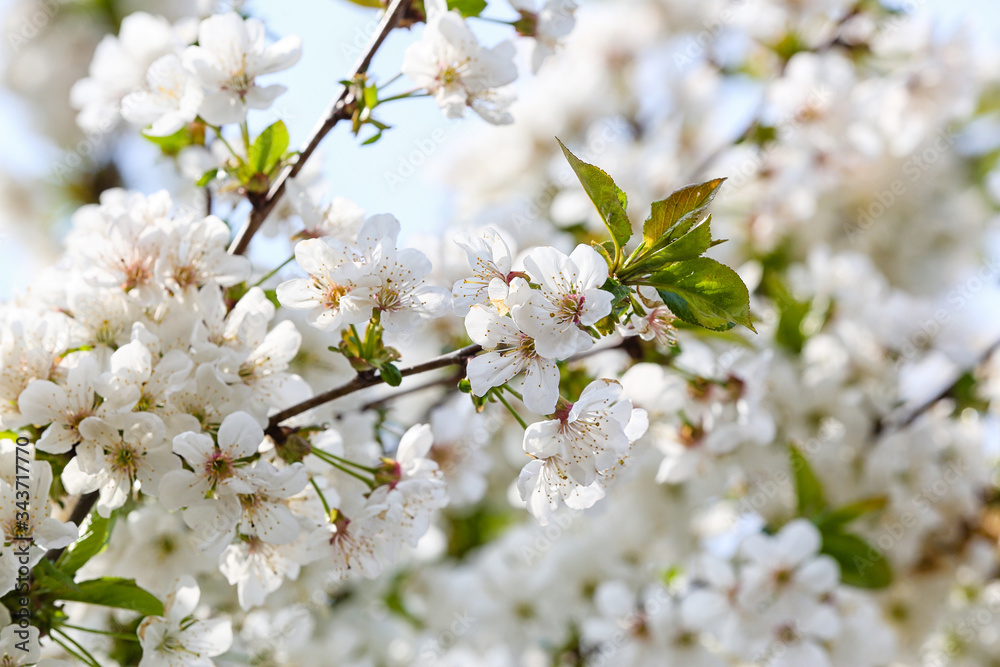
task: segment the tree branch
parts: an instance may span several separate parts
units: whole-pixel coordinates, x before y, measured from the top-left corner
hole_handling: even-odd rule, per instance
[[[68,521],[72,522],[79,527],[90,512],[99,497],[99,493],[95,491],[81,496],[75,504]],[[51,549],[46,554],[46,558],[51,561],[56,561],[61,555],[65,551],[66,547]]]
[[[339,121],[350,118],[355,100],[351,86],[345,86],[338,98],[331,103],[326,112],[325,116],[316,126],[294,162],[282,170],[264,197],[252,200],[253,209],[229,249],[230,254],[244,254],[252,238],[285,192],[287,179],[297,175],[323,139]],[[370,39],[360,58],[346,79],[353,80],[359,75],[366,73],[376,52],[390,32],[394,29],[409,6],[411,0],[392,0],[375,32]]]
[[[875,424],[874,433],[876,437],[889,430],[900,430],[910,425],[940,401],[950,396],[965,376],[983,366],[1000,348],[1000,338],[991,344],[977,359],[975,363],[958,374],[951,383],[944,387],[932,397],[914,409],[904,417],[894,421],[890,415],[882,418]]]
[[[322,393],[279,412],[271,417],[265,433],[280,442],[285,437],[279,424],[291,418],[326,403],[363,389],[383,383],[383,379],[372,370],[359,372],[353,380],[341,386]],[[399,370],[404,378],[405,377],[455,365],[463,365],[482,350],[481,345],[471,345],[440,356],[423,363]]]

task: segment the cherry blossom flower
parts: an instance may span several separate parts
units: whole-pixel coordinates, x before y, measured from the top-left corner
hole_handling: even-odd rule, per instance
[[[209,492],[219,495],[253,494],[252,476],[249,469],[240,465],[240,461],[257,452],[264,439],[263,430],[251,416],[244,412],[235,412],[228,415],[219,426],[216,444],[209,435],[193,432],[182,433],[173,439],[173,450],[192,468],[168,472],[161,481],[160,501],[168,510],[189,506],[205,498]]]
[[[575,0],[545,0],[540,8],[535,0],[509,0],[511,6],[521,14],[521,18],[515,26],[521,34],[533,39],[531,54],[531,65],[533,73],[537,73],[545,60],[554,54],[562,39],[569,35],[575,24],[574,13],[577,7]]]
[[[555,510],[563,504],[573,509],[587,509],[603,496],[606,474],[621,460],[627,457],[631,444],[644,434],[648,425],[646,411],[632,408],[631,400],[619,400],[622,389],[620,384],[611,380],[597,380],[588,385],[575,403],[560,410],[554,419],[529,425],[524,434],[524,451],[535,459],[523,468],[518,481],[519,491],[530,512],[544,525],[550,520]]]
[[[218,126],[243,121],[247,109],[267,109],[286,88],[277,84],[262,87],[256,83],[256,77],[288,69],[299,60],[301,53],[301,40],[294,36],[285,37],[269,47],[265,42],[265,26],[257,19],[244,19],[234,12],[212,16],[202,21],[198,31],[198,45],[189,47],[183,53],[184,63],[195,72],[206,91],[198,113],[209,123]]]
[[[135,483],[139,483],[144,494],[156,497],[161,478],[166,474],[181,467],[180,461],[164,443],[164,427],[162,421],[154,415],[141,413],[126,413],[107,420],[91,417],[84,420],[79,428],[86,441],[101,449],[90,456],[79,454],[68,463],[62,474],[62,481],[70,493],[77,494],[99,491],[97,506],[99,514],[106,519],[111,512],[125,503]]]
[[[498,89],[513,82],[517,77],[517,71],[513,61],[515,50],[512,42],[506,41],[490,49],[483,48],[458,12],[448,11],[443,0],[431,0],[426,3],[427,23],[422,39],[408,48],[404,56],[402,72],[431,93],[448,118],[461,118],[466,107],[470,107],[486,120],[495,124],[511,123],[513,119],[506,110],[509,100]]]
[[[280,284],[276,291],[281,304],[290,308],[308,311],[307,315],[309,323],[322,330],[335,330],[345,325],[360,324],[369,320],[375,303],[374,290],[378,284],[378,277],[371,273],[369,268],[355,263],[353,249],[334,239],[310,239],[296,243],[295,250],[296,261],[311,277],[290,280]]]
[[[540,356],[535,349],[535,342],[531,337],[519,330],[512,318],[500,316],[492,307],[477,305],[472,307],[465,319],[467,332],[474,342],[482,345],[486,352],[473,358],[468,362],[466,370],[473,392],[483,397],[490,388],[503,385],[521,372],[525,372],[522,390],[525,407],[539,414],[549,414],[555,409],[559,394],[559,373],[555,361]]]
[[[228,620],[201,620],[193,616],[200,597],[200,591],[192,576],[183,576],[176,583],[164,602],[164,616],[148,616],[144,618],[137,631],[143,653],[139,667],[178,667],[183,664],[195,667],[213,667],[212,657],[220,655],[229,649],[233,641],[231,625]]]
[[[457,235],[455,241],[467,254],[469,263],[473,270],[473,276],[457,281],[453,288],[453,307],[456,315],[465,317],[472,305],[490,303],[505,313],[506,307],[503,302],[507,295],[509,282],[513,277],[511,273],[512,260],[510,251],[507,245],[495,229],[487,228],[482,235],[474,235],[463,233]]]
[[[145,133],[152,136],[168,136],[175,133],[196,118],[203,99],[203,92],[200,82],[184,67],[179,55],[170,53],[154,61],[147,72],[145,89],[127,94],[122,103],[122,116],[129,122],[148,128]]]
[[[528,274],[540,285],[541,290],[530,290],[523,284],[511,298],[516,304],[510,308],[519,328],[535,340],[535,348],[539,355],[552,359],[562,359],[587,350],[593,345],[593,337],[581,327],[591,326],[610,313],[613,296],[599,288],[607,281],[608,271],[606,261],[592,248],[581,244],[568,256],[552,247],[540,247],[529,252],[524,261]]]

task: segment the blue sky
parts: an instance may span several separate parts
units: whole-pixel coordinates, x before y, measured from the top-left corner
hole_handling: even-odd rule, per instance
[[[370,213],[393,212],[401,221],[405,230],[437,230],[450,217],[448,192],[427,177],[422,168],[392,185],[386,175],[400,173],[401,156],[431,152],[433,157],[460,143],[465,133],[474,132],[483,122],[474,116],[461,121],[447,121],[428,99],[399,101],[380,110],[380,119],[394,126],[377,144],[358,148],[358,141],[343,124],[334,130],[322,145],[325,176],[330,189],[327,196],[342,195],[353,199]],[[301,144],[326,107],[340,77],[347,72],[374,26],[374,12],[340,0],[300,0],[280,2],[273,0],[250,1],[251,13],[262,18],[275,35],[299,34],[304,42],[303,60],[292,69],[273,78],[289,87],[272,112],[252,115],[252,122],[258,129],[280,116],[288,124],[294,146]],[[45,174],[58,153],[31,135],[28,113],[14,97],[0,89],[0,158],[5,169],[18,174]],[[942,29],[949,30],[971,17],[981,39],[1000,44],[1000,14],[996,10],[996,0],[912,0],[933,10]],[[4,264],[0,276],[0,298],[7,298],[13,290],[23,289],[37,268],[35,261],[14,238],[0,238],[0,256]],[[407,31],[394,31],[378,54],[371,72],[384,81],[397,73],[404,49],[416,36]],[[506,32],[499,27],[477,21],[477,29],[488,44],[500,40]],[[156,190],[155,178],[142,189]],[[4,11],[11,0],[0,0],[0,11]],[[406,82],[400,80],[398,90],[405,90]]]

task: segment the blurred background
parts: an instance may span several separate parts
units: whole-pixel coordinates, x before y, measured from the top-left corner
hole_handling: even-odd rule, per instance
[[[0,299],[25,289],[39,269],[54,261],[70,214],[81,204],[93,202],[103,188],[119,184],[148,193],[177,184],[175,166],[128,127],[105,136],[87,137],[77,128],[68,95],[73,82],[85,76],[96,43],[128,13],[145,10],[190,15],[192,1],[169,3],[135,0],[0,0],[5,44],[0,52],[0,257]],[[322,144],[322,169],[332,189],[326,196],[348,196],[370,213],[392,212],[401,220],[405,234],[439,231],[456,220],[453,197],[444,168],[452,151],[489,126],[473,114],[461,120],[446,120],[434,104],[416,99],[385,107],[380,118],[394,127],[378,143],[358,149],[361,140],[340,125]],[[340,0],[255,1],[242,4],[247,13],[261,18],[276,36],[299,34],[304,42],[303,59],[279,79],[289,89],[271,110],[251,115],[252,131],[280,118],[288,125],[294,147],[302,143],[339,89],[337,82],[349,69],[377,22],[377,11]],[[994,0],[907,0],[884,3],[933,14],[935,29],[944,35],[966,28],[983,49],[1000,42],[1000,13]],[[423,27],[393,32],[375,60],[371,73],[385,80],[397,73],[403,52]],[[478,20],[472,24],[485,43],[495,43],[509,32],[501,26]],[[491,3],[489,14],[503,18],[515,16],[506,3]],[[414,152],[426,153],[427,160],[409,170],[402,155]],[[262,240],[254,251],[267,260],[274,254]]]

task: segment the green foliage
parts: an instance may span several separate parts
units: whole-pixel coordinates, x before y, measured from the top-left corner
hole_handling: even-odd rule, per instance
[[[845,584],[861,588],[874,589],[884,588],[890,585],[893,577],[890,565],[884,555],[876,548],[856,535],[840,532],[823,532],[822,552],[834,558],[841,567],[841,581]]]
[[[632,236],[632,227],[626,213],[627,197],[607,173],[597,167],[581,161],[574,155],[557,139],[560,146],[567,160],[580,181],[586,193],[595,206],[611,235],[616,253],[612,271],[616,268],[620,255],[620,251]]]
[[[664,301],[675,315],[682,320],[711,330],[722,331],[730,329],[738,323],[754,331],[750,318],[748,290],[734,270],[712,259],[700,257],[695,259],[672,263],[648,277],[641,283],[655,287]]]
[[[104,577],[77,583],[73,579],[72,575],[50,562],[47,558],[42,558],[33,570],[34,585],[32,594],[56,601],[72,601],[136,611],[143,615],[163,615],[163,604],[156,596],[137,585],[134,580],[114,577]]]
[[[707,210],[725,179],[719,178],[700,184],[687,186],[676,191],[665,199],[652,204],[650,216],[643,225],[643,240],[646,254],[652,254],[675,242],[705,220]]]
[[[150,142],[158,146],[163,154],[169,156],[175,156],[183,149],[189,146],[196,145],[203,145],[205,137],[204,126],[199,124],[190,124],[183,127],[173,134],[166,136],[151,136],[142,132],[142,136]]]
[[[797,447],[791,446],[790,451],[790,461],[794,479],[797,501],[797,515],[810,518],[824,510],[826,506],[826,501],[821,483],[806,458]]]
[[[164,611],[162,602],[150,592],[138,586],[134,580],[114,577],[105,577],[78,583],[73,589],[58,591],[55,597],[59,600],[80,602],[123,609],[137,612],[145,616],[162,616]]]
[[[248,192],[259,193],[266,193],[269,189],[273,178],[282,165],[289,145],[289,136],[285,124],[279,120],[262,131],[250,146],[246,161],[240,164],[237,170],[238,178]]]
[[[487,7],[487,0],[447,0],[447,6],[449,10],[457,10],[462,16],[466,18],[479,16],[483,10]]]
[[[110,518],[103,518],[95,512],[91,512],[81,528],[81,537],[68,547],[60,556],[55,565],[60,570],[68,575],[72,576],[93,557],[105,549],[110,539],[115,522],[114,512]]]
[[[507,509],[480,502],[471,508],[451,511],[445,515],[448,539],[447,553],[451,558],[462,559],[475,549],[496,539],[517,520],[517,515]]]
[[[709,208],[725,179],[717,179],[681,188],[665,199],[652,203],[651,212],[643,226],[642,240],[627,259],[623,260],[623,249],[632,237],[632,228],[626,212],[627,197],[608,174],[597,167],[581,161],[560,142],[561,149],[602,218],[611,237],[609,242],[591,244],[608,262],[612,288],[621,288],[631,293],[633,287],[644,286],[654,287],[677,318],[684,322],[714,331],[726,331],[739,324],[755,331],[750,317],[749,292],[736,272],[717,261],[702,256],[708,249],[723,241],[712,239]],[[600,334],[612,331],[627,307],[618,291],[611,289],[616,298],[616,310],[594,327]]]
[[[889,563],[881,551],[857,535],[847,531],[848,524],[864,516],[881,510],[886,505],[886,499],[880,496],[860,500],[837,509],[829,509],[822,485],[808,461],[799,449],[793,446],[790,450],[790,461],[794,479],[797,499],[797,515],[807,518],[815,524],[820,531],[822,540],[821,552],[834,558],[840,566],[842,583],[857,587],[874,589],[887,587],[892,582],[892,573]]]

